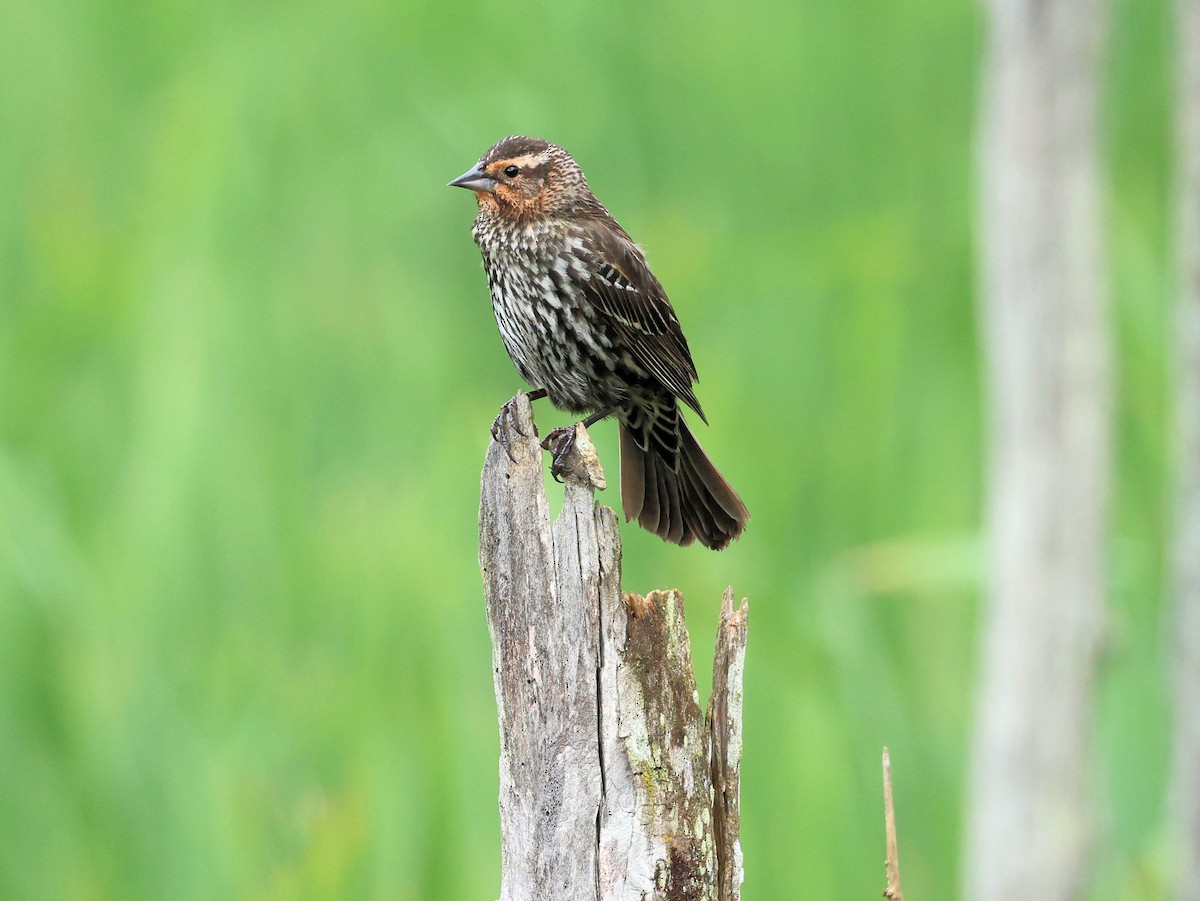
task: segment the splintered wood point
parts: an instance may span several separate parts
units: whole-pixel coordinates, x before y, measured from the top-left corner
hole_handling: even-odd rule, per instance
[[[591,440],[587,430],[582,423],[575,423],[575,443],[572,451],[568,458],[570,469],[570,475],[597,490],[607,489],[607,482],[594,445]]]

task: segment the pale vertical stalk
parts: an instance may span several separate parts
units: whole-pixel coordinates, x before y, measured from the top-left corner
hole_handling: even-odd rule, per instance
[[[1174,398],[1175,425],[1174,526],[1172,539],[1174,627],[1170,632],[1173,638],[1174,712],[1174,755],[1170,803],[1179,841],[1177,897],[1181,901],[1200,901],[1200,0],[1177,0],[1177,167],[1176,254],[1179,277],[1174,322],[1175,371]]]
[[[1094,813],[1091,808],[1093,707],[1097,659],[1104,630],[1106,515],[1110,475],[1111,383],[1098,127],[1099,63],[1107,9],[1101,0],[991,0],[981,144],[981,236],[984,339],[989,413],[988,525],[990,542],[990,576],[971,770],[964,895],[975,901],[1030,899],[1049,901],[1078,897],[1087,879]]]

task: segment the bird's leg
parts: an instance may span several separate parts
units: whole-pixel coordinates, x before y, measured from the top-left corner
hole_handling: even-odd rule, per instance
[[[511,462],[516,462],[510,447],[509,428],[525,438],[525,434],[519,427],[513,398],[503,404],[491,427],[492,438],[503,447]],[[539,388],[524,394],[530,402],[546,397],[547,393],[546,388]],[[538,433],[534,424],[534,437]]]
[[[551,467],[551,475],[558,481],[562,481],[562,475],[567,471],[566,458],[574,448],[576,437],[576,423],[572,426],[553,429],[541,443],[541,447],[552,452],[553,456]],[[586,428],[616,412],[616,408],[611,408],[594,413],[580,423]]]
[[[616,406],[608,409],[596,412],[582,421],[582,425],[587,428],[604,419],[616,412]]]

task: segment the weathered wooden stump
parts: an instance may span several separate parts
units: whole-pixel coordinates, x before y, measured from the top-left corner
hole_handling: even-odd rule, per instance
[[[676,591],[654,591],[644,597],[620,591],[620,534],[613,510],[597,505],[592,495],[605,481],[586,431],[579,427],[573,474],[567,477],[562,514],[551,524],[543,480],[543,464],[527,399],[518,397],[516,425],[525,435],[510,442],[513,459],[493,441],[481,476],[480,551],[491,637],[501,742],[500,799],[503,868],[501,901],[618,901],[733,901],[740,896],[742,865],[739,837],[739,775],[747,603],[734,610],[732,589],[726,589],[717,635],[712,696],[706,717],[700,712],[681,595]]]

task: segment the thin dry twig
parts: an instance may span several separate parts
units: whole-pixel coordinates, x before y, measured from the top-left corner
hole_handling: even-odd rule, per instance
[[[888,749],[884,747],[882,754],[882,760],[885,812],[885,820],[887,855],[886,864],[887,885],[882,895],[891,901],[904,901],[900,881],[894,807],[891,778],[890,757]]]

